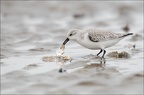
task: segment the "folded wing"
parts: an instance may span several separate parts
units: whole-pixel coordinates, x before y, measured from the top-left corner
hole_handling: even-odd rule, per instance
[[[105,31],[94,29],[88,29],[90,30],[87,30],[88,32],[89,41],[90,40],[93,42],[98,42],[102,41],[115,39],[119,38],[123,36],[123,34],[113,33],[114,32]]]

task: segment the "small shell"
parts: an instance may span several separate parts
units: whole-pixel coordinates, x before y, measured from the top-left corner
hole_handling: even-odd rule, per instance
[[[47,56],[42,58],[43,61],[46,62],[55,62],[53,61],[59,62],[61,62],[64,63],[62,62],[66,63],[65,62],[70,60],[71,62],[72,58],[68,56],[63,56],[65,47],[65,45],[61,45],[61,47],[57,50],[56,51],[56,56]]]
[[[65,47],[65,45],[63,45],[59,48],[64,51]]]
[[[61,55],[65,52],[64,51],[60,49],[56,51],[56,56],[63,56]]]
[[[56,56],[62,56],[64,53],[65,46],[63,44],[56,52]]]

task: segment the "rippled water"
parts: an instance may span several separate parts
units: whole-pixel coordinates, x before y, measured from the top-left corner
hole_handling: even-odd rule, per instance
[[[28,1],[1,1],[1,55],[1,93],[4,94],[143,94],[143,82],[144,78],[143,69],[143,6],[142,1],[98,1],[85,2],[79,1],[72,2],[72,1]],[[105,50],[107,51],[104,61],[99,57],[94,56],[99,52],[99,50],[93,51],[85,48],[72,41],[69,42],[66,46],[64,55],[72,58],[72,60],[63,61],[58,59],[50,62],[44,62],[42,58],[46,56],[51,57],[56,55],[56,50],[59,48],[66,37],[66,33],[71,29],[83,29],[88,27],[92,27],[105,29],[120,33],[131,32],[135,34],[126,38],[121,41],[116,45]],[[122,52],[124,51],[130,56],[127,58],[117,58],[107,55],[113,52]],[[61,74],[58,70],[62,68],[63,72]],[[127,24],[128,29],[124,29]],[[135,48],[132,46],[135,45]]]

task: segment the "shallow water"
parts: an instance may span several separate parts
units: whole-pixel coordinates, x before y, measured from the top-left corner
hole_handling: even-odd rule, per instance
[[[124,2],[116,1],[103,1],[79,2],[65,1],[61,2],[53,1],[1,1],[1,55],[1,94],[143,94],[143,82],[144,78],[143,69],[143,14],[142,8],[143,6],[142,1],[122,1]],[[108,29],[112,31],[121,33],[130,32],[135,34],[126,38],[122,40],[114,46],[106,49],[107,53],[106,52],[105,60],[95,56],[100,50],[93,51],[85,48],[72,41],[68,42],[66,46],[64,56],[69,56],[73,59],[65,62],[61,60],[57,61],[45,62],[41,59],[45,56],[56,56],[56,51],[61,45],[65,39],[67,31],[74,28],[83,29],[88,27],[94,27],[99,28]],[[126,51],[129,55],[129,58],[117,58],[108,56],[108,54],[115,51],[120,52]],[[122,30],[127,24],[129,28],[129,31]],[[61,67],[63,71],[62,73],[58,72]],[[135,44],[135,48],[131,47]]]

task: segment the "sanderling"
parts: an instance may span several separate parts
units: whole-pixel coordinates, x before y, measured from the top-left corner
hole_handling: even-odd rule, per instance
[[[67,38],[63,43],[64,46],[69,40],[73,40],[75,41],[79,44],[89,49],[95,50],[100,49],[100,52],[96,55],[98,56],[103,50],[104,52],[102,56],[103,59],[106,52],[105,48],[106,48],[110,47],[116,44],[122,39],[129,35],[131,35],[134,33],[130,33],[124,34],[116,33],[108,31],[96,29],[85,29],[83,30],[73,29],[69,31],[67,35]]]

